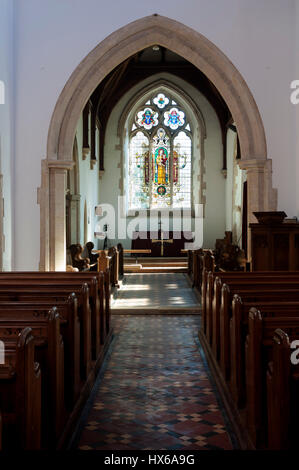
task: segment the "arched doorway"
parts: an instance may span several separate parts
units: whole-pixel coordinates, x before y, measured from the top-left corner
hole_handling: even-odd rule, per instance
[[[253,211],[276,209],[277,201],[276,191],[272,189],[272,177],[271,160],[267,159],[267,152],[264,128],[257,106],[249,89],[241,75],[226,56],[212,43],[199,33],[180,23],[165,17],[154,15],[133,22],[113,33],[92,50],[78,66],[69,79],[57,101],[49,129],[47,151],[47,159],[42,162],[42,182],[40,190],[41,198],[41,252],[40,269],[63,270],[65,266],[65,198],[66,174],[73,164],[72,150],[77,122],[86,102],[96,87],[114,68],[133,54],[152,45],[159,44],[184,57],[205,74],[218,90],[229,107],[238,131],[242,158],[239,166],[247,172],[248,198],[248,221],[254,220]]]

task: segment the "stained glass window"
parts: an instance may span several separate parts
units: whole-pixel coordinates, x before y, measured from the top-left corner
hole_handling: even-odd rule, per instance
[[[191,127],[185,112],[177,101],[163,93],[154,93],[137,111],[131,124],[131,132],[129,138],[129,160],[127,168],[128,188],[128,209],[136,210],[141,209],[184,208],[191,208],[192,180],[192,136]]]

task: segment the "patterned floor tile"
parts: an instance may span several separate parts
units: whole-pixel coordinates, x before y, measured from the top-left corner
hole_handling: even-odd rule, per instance
[[[78,449],[127,450],[149,449],[154,450],[189,450],[232,449],[234,440],[227,425],[227,421],[200,351],[197,335],[199,324],[199,316],[134,316],[113,316],[115,339],[106,370],[98,386],[93,402],[85,413],[86,419],[81,425],[81,430],[77,440]]]

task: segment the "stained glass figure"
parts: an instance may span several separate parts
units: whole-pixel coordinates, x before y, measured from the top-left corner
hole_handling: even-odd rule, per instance
[[[169,101],[169,97],[168,99],[163,93],[159,93],[153,100],[153,102],[159,109],[163,109],[164,107],[168,105]]]
[[[150,129],[158,124],[158,113],[154,111],[150,108],[145,108],[145,109],[137,113],[137,123],[138,125],[143,127],[147,130],[151,130]]]
[[[164,125],[168,126],[173,130],[175,130],[184,125],[185,121],[184,115],[185,116],[184,112],[180,111],[176,108],[171,108],[170,110],[165,112],[164,115]]]
[[[168,180],[168,154],[166,149],[162,147],[161,147],[156,150],[155,155],[155,181],[158,185],[162,184],[167,184]]]
[[[156,134],[153,138],[153,140],[156,146],[163,145],[168,145],[169,138],[165,132],[166,131],[162,128],[159,128]]]

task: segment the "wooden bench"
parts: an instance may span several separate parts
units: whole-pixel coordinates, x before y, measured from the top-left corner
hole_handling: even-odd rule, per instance
[[[225,378],[228,379],[230,376],[230,359],[231,355],[230,348],[230,332],[232,313],[232,303],[234,295],[236,294],[240,295],[243,301],[251,303],[251,307],[260,302],[264,302],[275,301],[282,302],[288,299],[293,302],[299,301],[298,288],[293,289],[289,289],[277,286],[268,287],[268,285],[262,283],[248,289],[242,288],[244,289],[232,286],[228,287],[225,283],[222,287],[221,292],[220,323],[219,321],[220,331],[220,358],[219,360],[221,369]]]
[[[267,423],[267,404],[266,399],[267,395],[266,382],[267,363],[272,360],[272,348],[273,344],[272,339],[276,329],[282,328],[289,337],[291,341],[299,339],[299,318],[289,317],[268,317],[264,318],[260,311],[255,308],[251,308],[249,313],[248,322],[248,334],[246,340],[246,382],[247,404],[247,425],[253,443],[257,445],[265,439]]]
[[[230,386],[232,391],[232,395],[239,407],[243,405],[245,397],[245,340],[248,333],[248,318],[249,312],[254,303],[252,302],[243,302],[239,295],[234,295],[232,306],[232,316],[230,320]],[[270,301],[268,302],[263,299],[259,301],[255,301],[254,306],[261,311],[263,318],[274,317],[299,317],[299,292],[298,295],[298,301],[292,302],[285,302],[279,300],[275,302]],[[282,298],[285,298],[284,293]]]
[[[42,447],[47,448],[54,447],[58,439],[62,432],[66,417],[64,402],[64,346],[60,330],[60,318],[56,308],[54,307],[49,311],[47,316],[39,316],[35,320],[26,318],[23,319],[20,311],[18,318],[9,319],[11,311],[5,311],[0,310],[0,339],[8,346],[12,340],[15,343],[21,331],[30,325],[31,333],[35,339],[35,359],[40,365],[42,373],[42,392],[41,396],[42,408]]]
[[[199,249],[189,252],[188,253],[188,271],[190,272],[190,276],[192,281],[192,285],[198,289],[201,290],[203,278],[203,270],[208,271],[214,271],[215,267],[215,261],[212,250],[207,250]]]
[[[14,281],[14,285],[3,285],[3,281],[0,282],[0,300],[17,301],[50,301],[54,306],[57,302],[67,300],[71,290],[70,287],[57,284],[44,286],[38,281],[31,281],[25,285],[23,281]],[[91,313],[89,297],[89,286],[85,283],[80,286],[73,286],[73,290],[78,300],[78,314],[80,322],[80,351],[81,364],[80,369],[82,380],[86,379],[92,367],[91,346]]]
[[[251,280],[256,280],[256,282],[263,279],[285,279],[294,280],[299,279],[299,272],[272,271],[254,272],[219,272],[209,271],[205,268],[203,268],[202,273],[202,286],[201,290],[202,306],[202,322],[201,327],[205,333],[206,331],[206,325],[207,307],[210,308],[210,306],[207,300],[208,296],[207,290],[209,289],[209,296],[213,296],[214,282],[216,277],[220,278],[223,283],[229,284],[229,281],[234,282],[234,281]]]
[[[227,404],[229,416],[234,420],[237,432],[243,445],[255,447],[284,448],[287,439],[283,437],[283,432],[277,430],[281,425],[285,430],[292,419],[286,419],[292,412],[299,418],[299,408],[294,408],[293,392],[299,394],[299,372],[294,370],[290,364],[290,353],[284,355],[284,363],[288,362],[287,371],[291,370],[287,378],[287,373],[279,375],[282,368],[282,359],[275,359],[271,344],[275,329],[279,328],[286,331],[292,339],[299,339],[299,272],[208,272],[203,268],[202,293],[202,325],[200,331],[200,337],[221,392],[223,398]],[[281,381],[292,380],[292,391],[288,394],[288,387],[284,387]],[[280,402],[283,414],[286,407],[286,418],[281,417]],[[261,312],[253,318],[253,312]],[[269,360],[266,386],[266,371]]]
[[[91,330],[92,338],[93,358],[95,359],[99,354],[101,350],[101,345],[103,345],[108,333],[106,330],[105,319],[106,312],[105,307],[105,302],[109,302],[109,299],[105,300],[105,289],[104,284],[108,274],[100,273],[65,273],[47,272],[43,273],[25,272],[20,273],[0,273],[0,285],[5,283],[12,282],[12,280],[20,281],[31,284],[36,281],[40,281],[45,286],[49,283],[55,283],[59,280],[59,284],[69,285],[73,292],[76,285],[80,287],[85,282],[88,284],[90,297],[91,317]]]
[[[107,325],[110,325],[110,318],[106,319],[106,315],[110,316],[109,302],[110,298],[110,270],[108,269],[104,272],[81,272],[77,273],[71,272],[53,272],[8,272],[0,273],[0,280],[23,279],[52,279],[73,281],[76,280],[87,283],[89,287],[91,298],[91,307],[94,307],[96,311],[100,305],[100,320],[97,315],[92,315],[92,326],[94,333],[99,331],[100,333],[94,338],[93,343],[96,344],[97,351],[99,351],[99,336],[100,338],[100,344],[104,344],[105,338],[108,336]],[[98,299],[94,294],[95,287],[94,278],[97,278],[98,288]],[[100,322],[100,326],[96,324]],[[106,304],[108,305],[106,309]]]
[[[47,273],[42,273],[42,275],[28,273],[21,275],[5,277],[6,276],[0,276],[0,290],[2,291],[5,286],[19,285],[32,287],[35,285],[45,288],[53,288],[55,291],[60,292],[64,290],[67,294],[73,292],[77,294],[84,282],[88,285],[89,291],[88,299],[89,297],[91,320],[91,326],[93,358],[97,357],[100,351],[100,305],[98,281],[97,277],[95,275],[82,278],[76,276],[76,273],[72,273],[73,275],[71,279],[67,276],[55,275],[47,275]]]
[[[62,320],[61,325],[61,333],[63,338],[64,346],[65,403],[68,410],[71,410],[78,398],[82,384],[80,377],[80,325],[77,306],[77,299],[75,294],[70,294],[67,301],[56,302],[55,305],[58,313]],[[46,318],[54,303],[51,301],[19,301],[15,302],[9,301],[0,301],[0,321],[7,319],[11,323],[17,324],[27,322],[31,327],[41,319],[42,320]]]
[[[218,358],[220,353],[220,361],[223,367],[225,377],[227,377],[227,368],[229,364],[229,355],[226,348],[228,343],[230,317],[227,313],[231,305],[233,294],[242,291],[251,297],[252,301],[256,298],[264,294],[258,294],[257,291],[264,291],[266,296],[266,289],[269,297],[272,293],[274,299],[282,296],[276,292],[278,286],[282,291],[283,287],[287,291],[298,288],[299,284],[299,276],[288,276],[286,280],[280,276],[271,277],[268,273],[266,276],[260,274],[252,276],[253,273],[239,273],[239,276],[216,275],[210,272],[208,275],[207,285],[205,306],[202,313],[202,328],[207,338],[207,340],[212,346],[214,354]],[[223,281],[228,282],[230,286],[223,290]],[[296,293],[290,292],[293,299],[297,297]],[[257,297],[251,293],[257,293]]]
[[[25,328],[18,336],[6,343],[5,352],[5,364],[0,366],[0,389],[2,420],[2,449],[13,450],[21,449],[26,450],[35,450],[40,449],[41,439],[41,373],[39,364],[35,360],[35,349],[34,338],[30,328]]]
[[[46,309],[57,306],[57,311],[62,318],[61,332],[65,346],[65,358],[63,366],[65,386],[64,399],[54,402],[66,405],[65,412],[51,413],[52,421],[48,428],[55,426],[54,439],[50,442],[46,442],[45,434],[43,425],[43,448],[54,447],[59,439],[58,447],[61,448],[66,437],[69,436],[89,391],[95,379],[95,374],[99,367],[106,351],[111,337],[110,316],[110,270],[105,272],[63,273],[38,273],[34,272],[0,273],[0,333],[2,328],[7,329],[13,327],[15,332],[19,331],[23,326],[28,325],[32,327],[34,334],[41,333],[41,324],[45,321]],[[38,358],[46,340],[46,335],[43,329],[43,335],[42,344],[37,344],[37,350],[36,354]],[[45,353],[40,358],[44,369],[47,362]],[[44,410],[51,408],[43,406],[43,424],[47,422]],[[98,338],[95,342],[96,335],[91,336],[95,329]],[[42,383],[44,390],[46,375]],[[99,319],[93,322],[97,314]],[[43,395],[43,405],[46,399]],[[68,425],[64,428],[66,420]]]
[[[275,330],[272,342],[272,358],[268,365],[266,378],[267,384],[267,408],[268,438],[268,449],[275,450],[288,449],[297,447],[298,439],[298,427],[299,409],[298,405],[299,385],[299,365],[291,364],[290,358],[293,351],[290,347],[290,339],[287,333],[280,328]]]

